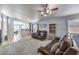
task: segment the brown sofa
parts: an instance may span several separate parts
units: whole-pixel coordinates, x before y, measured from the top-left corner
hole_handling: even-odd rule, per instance
[[[67,35],[63,37],[65,38],[62,39],[62,41],[59,41],[55,39],[56,40],[54,40],[49,44],[45,47],[41,47],[38,49],[38,53],[41,53],[43,55],[77,55],[79,53],[78,49],[75,48],[73,43],[71,39],[72,38],[68,39],[68,36]],[[55,43],[55,41],[56,41],[56,42]]]
[[[32,37],[39,40],[45,40],[47,37],[47,31],[39,31],[41,30],[37,31],[37,32],[32,34]]]

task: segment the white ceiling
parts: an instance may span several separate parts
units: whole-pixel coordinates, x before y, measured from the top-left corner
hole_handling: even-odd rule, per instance
[[[40,4],[13,4],[15,5],[11,4],[7,5],[6,4],[2,4],[1,6],[0,4],[0,12],[11,17],[21,20],[30,22],[33,21],[40,20],[40,18],[42,18],[37,11],[39,8],[40,10],[41,5],[40,7]],[[51,4],[53,7],[55,6],[59,8],[59,10],[57,12],[50,16],[45,16],[48,17],[58,17],[70,15],[74,14],[78,14],[79,12],[79,4],[57,4],[59,5],[55,4],[57,5],[53,4],[55,5]]]

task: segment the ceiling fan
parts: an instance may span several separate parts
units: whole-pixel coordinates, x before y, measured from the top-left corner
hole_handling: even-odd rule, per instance
[[[41,6],[41,10],[38,10],[38,13],[39,11],[42,16],[52,15],[53,13],[54,12],[58,10],[58,7],[53,8],[49,8],[48,4],[42,4]]]

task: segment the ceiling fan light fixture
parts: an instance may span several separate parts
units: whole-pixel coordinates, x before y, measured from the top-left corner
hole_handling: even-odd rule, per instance
[[[52,15],[52,12],[49,12],[49,15]]]
[[[54,8],[50,9],[48,5],[49,4],[45,4],[44,3],[43,8],[41,11],[40,9],[41,13],[40,12],[41,16],[53,15],[51,14],[58,10],[57,6],[56,8]]]
[[[44,16],[47,16],[45,13]]]
[[[42,10],[41,14],[43,15],[44,13]]]
[[[49,13],[50,12],[49,8],[47,11],[46,9],[46,13]]]

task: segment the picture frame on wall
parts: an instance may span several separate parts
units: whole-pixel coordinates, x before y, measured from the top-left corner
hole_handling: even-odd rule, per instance
[[[46,28],[47,26],[47,24],[40,24],[41,29],[42,28]]]

